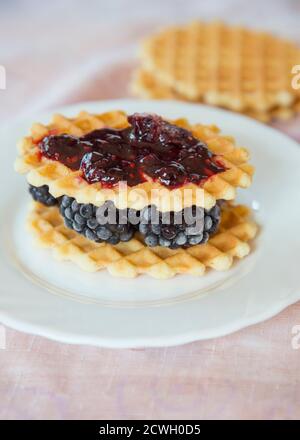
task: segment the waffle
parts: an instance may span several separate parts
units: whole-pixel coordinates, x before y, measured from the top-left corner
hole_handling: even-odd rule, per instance
[[[61,115],[54,115],[52,122],[48,125],[34,124],[31,130],[30,136],[23,138],[19,145],[19,156],[16,161],[15,168],[19,173],[27,175],[28,182],[35,186],[48,185],[50,193],[56,198],[65,195],[75,198],[80,203],[91,203],[96,206],[100,206],[107,200],[112,200],[118,209],[131,208],[139,210],[148,205],[150,200],[156,205],[159,211],[177,211],[192,205],[196,205],[209,209],[214,206],[218,199],[234,200],[237,186],[245,188],[250,185],[254,167],[248,164],[249,155],[246,149],[236,146],[233,138],[221,135],[216,126],[190,125],[184,118],[173,122],[192,131],[194,136],[205,142],[210,150],[219,156],[226,168],[225,172],[215,175],[206,181],[202,188],[194,184],[185,185],[178,189],[169,189],[155,182],[150,181],[131,187],[122,188],[118,186],[108,189],[102,187],[101,183],[90,184],[81,178],[81,171],[73,171],[59,162],[50,160],[40,155],[37,143],[44,137],[52,133],[58,134],[65,133],[80,136],[93,130],[107,126],[115,128],[122,128],[128,125],[126,114],[118,111],[97,115],[81,112],[74,118],[68,118]],[[154,201],[151,197],[153,190],[158,190],[159,196]],[[184,197],[184,192],[187,189],[191,190],[191,198]]]
[[[134,95],[144,99],[175,99],[185,101],[186,99],[170,87],[164,85],[159,81],[149,72],[139,68],[134,74],[131,85],[131,91]],[[249,110],[241,112],[246,115],[262,122],[269,122],[272,120],[287,120],[299,113],[300,113],[300,99],[298,99],[289,107],[282,107],[278,106],[268,111],[261,111]],[[202,101],[196,101],[200,103]]]
[[[133,75],[132,80],[130,84],[130,90],[133,95],[145,99],[172,99],[185,100],[185,98],[183,97],[173,89],[171,87],[164,84],[160,81],[151,73],[142,68],[137,68]]]
[[[151,73],[162,86],[176,91],[176,93],[188,100],[202,101],[208,104],[220,106],[236,111],[243,112],[267,113],[274,109],[289,109],[294,103],[300,99],[300,90],[294,90],[291,85],[292,76],[291,72],[294,65],[300,64],[300,49],[291,42],[276,37],[269,34],[249,30],[239,27],[229,27],[222,23],[208,23],[194,22],[185,26],[170,27],[148,38],[143,44],[141,56],[143,69]]]
[[[188,274],[196,276],[202,276],[206,269],[210,268],[220,271],[230,269],[234,258],[244,258],[250,251],[248,241],[254,238],[257,228],[255,224],[249,220],[249,210],[244,206],[228,206],[223,209],[221,223],[218,233],[211,237],[207,244],[194,246],[187,249],[172,250],[160,247],[150,248],[145,245],[140,237],[134,238],[127,242],[122,242],[116,245],[112,245],[104,243],[99,244],[91,241],[64,226],[62,218],[57,207],[46,207],[41,204],[34,202],[27,221],[28,227],[34,234],[40,246],[52,249],[55,258],[59,260],[71,261],[85,271],[94,272],[106,268],[110,274],[120,277],[133,278],[143,273],[159,279],[165,279],[170,278],[177,274]]]

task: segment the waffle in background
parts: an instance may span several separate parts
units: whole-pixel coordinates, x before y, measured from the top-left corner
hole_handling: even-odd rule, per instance
[[[300,49],[293,43],[265,33],[252,31],[238,27],[230,27],[220,23],[207,23],[195,22],[186,26],[168,28],[144,41],[141,52],[141,67],[135,74],[131,85],[133,93],[137,96],[156,99],[179,99],[215,105],[246,114],[266,122],[274,118],[288,119],[300,110],[300,90],[292,89],[292,67],[300,64]]]

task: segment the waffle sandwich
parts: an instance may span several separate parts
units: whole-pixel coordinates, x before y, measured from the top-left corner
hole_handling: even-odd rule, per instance
[[[194,22],[185,26],[175,26],[167,28],[145,40],[141,52],[141,66],[133,77],[132,92],[138,96],[157,99],[174,98],[205,103],[222,107],[249,115],[265,121],[275,118],[288,118],[300,111],[300,90],[292,87],[293,67],[300,64],[300,49],[293,43],[269,34],[238,27],[227,26],[222,23],[212,23]]]
[[[233,205],[237,187],[247,188],[251,183],[254,168],[248,163],[249,155],[246,149],[235,145],[233,137],[222,135],[216,127],[198,124],[190,125],[187,120],[166,121],[158,115],[136,114],[128,116],[123,112],[115,111],[97,115],[84,112],[73,118],[55,115],[49,125],[34,124],[29,135],[22,139],[19,145],[19,155],[15,163],[15,171],[26,175],[31,195],[35,201],[29,214],[27,224],[41,246],[52,249],[55,257],[61,260],[70,260],[84,270],[95,271],[105,268],[114,276],[134,277],[142,273],[163,279],[184,273],[201,276],[207,267],[224,271],[231,266],[234,257],[241,258],[250,252],[249,241],[256,235],[256,226],[249,218],[249,208]]]

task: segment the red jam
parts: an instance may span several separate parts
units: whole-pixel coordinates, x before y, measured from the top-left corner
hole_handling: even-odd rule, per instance
[[[134,186],[151,179],[167,187],[176,188],[188,183],[202,184],[210,177],[226,170],[214,154],[210,152],[206,144],[197,139],[187,130],[167,122],[157,115],[141,114],[133,114],[127,118],[130,126],[124,129],[115,129],[105,128],[93,131],[79,138],[71,135],[50,135],[44,138],[39,144],[39,148],[43,156],[60,162],[73,170],[82,170],[83,178],[89,183],[101,182],[104,187],[111,187],[121,181],[126,181],[129,186]]]

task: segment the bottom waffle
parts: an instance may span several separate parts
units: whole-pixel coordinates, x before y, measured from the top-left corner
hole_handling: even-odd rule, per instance
[[[155,78],[152,74],[140,69],[135,73],[131,86],[131,92],[135,95],[145,99],[176,99],[184,101],[188,100],[169,87],[163,84]],[[263,122],[269,122],[274,119],[285,120],[290,119],[298,113],[300,113],[300,101],[296,101],[291,107],[277,107],[267,111],[246,111],[241,113]]]
[[[114,276],[132,278],[144,273],[159,279],[167,279],[179,274],[188,274],[196,276],[202,276],[208,267],[219,271],[230,269],[234,258],[244,258],[250,251],[249,241],[256,235],[257,226],[249,220],[250,210],[246,207],[241,205],[235,206],[227,205],[222,208],[221,224],[219,230],[206,244],[194,246],[187,249],[181,249],[173,250],[161,247],[148,248],[139,237],[134,238],[127,242],[120,242],[117,246],[104,243],[96,243],[89,240],[66,227],[57,207],[47,207],[35,201],[28,217],[28,227],[34,234],[40,246],[52,249],[55,258],[59,260],[71,261],[85,271],[94,272],[105,268]]]

